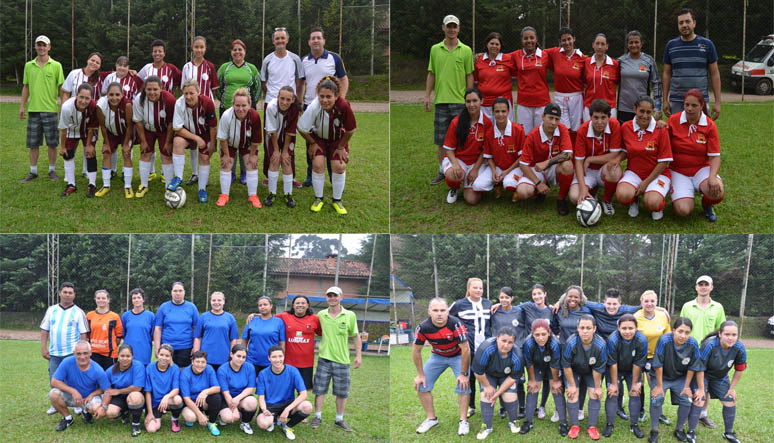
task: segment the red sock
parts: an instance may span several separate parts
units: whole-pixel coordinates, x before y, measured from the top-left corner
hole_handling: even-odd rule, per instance
[[[617,185],[617,182],[610,181],[604,180],[604,188],[603,201],[609,202],[612,201],[612,198],[615,193]]]
[[[507,191],[511,192],[516,191],[516,188],[511,186],[509,186],[505,188]]]
[[[446,179],[445,177],[445,181],[449,188],[456,189],[458,189],[462,182],[460,181],[453,181],[447,177]]]
[[[559,183],[559,187],[558,200],[564,200],[566,197],[572,182],[573,178],[573,174],[563,174],[559,173],[557,179]]]
[[[628,201],[624,201],[619,197],[618,196],[618,200],[621,205],[623,205],[627,206],[633,203],[637,202],[638,197],[636,196],[633,197],[633,198]]]
[[[662,211],[665,206],[666,202],[666,201],[665,197],[662,201],[662,202],[657,210],[652,212],[657,212]]]
[[[705,206],[712,206],[719,203],[723,200],[725,195],[724,194],[718,199],[712,199],[708,197],[705,195],[702,196],[702,205]]]

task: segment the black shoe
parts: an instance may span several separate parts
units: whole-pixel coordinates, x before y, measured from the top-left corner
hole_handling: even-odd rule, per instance
[[[436,185],[441,183],[445,181],[445,175],[444,173],[439,171],[437,175],[430,181],[430,185]]]
[[[613,432],[614,428],[614,425],[612,424],[607,424],[604,429],[601,435],[607,438],[611,436]]]
[[[74,423],[74,419],[72,418],[69,420],[62,418],[60,422],[56,428],[56,431],[64,431]]]
[[[558,213],[560,216],[564,216],[569,214],[569,212],[566,200],[557,200],[557,209]]]
[[[723,434],[723,438],[733,443],[740,443],[740,440],[736,437],[734,432],[729,432],[731,433],[725,433]]]
[[[688,442],[692,443],[696,443],[696,435],[695,430],[687,433],[686,436],[688,440]]]
[[[519,433],[522,434],[526,434],[531,431],[533,427],[532,423],[528,422],[524,422],[521,427]]]
[[[634,424],[630,426],[630,432],[632,432],[635,436],[635,437],[639,439],[644,438],[644,434],[642,430],[640,429],[638,425]]]
[[[65,189],[61,194],[62,197],[66,197],[71,194],[75,192],[76,192],[77,188],[76,186],[69,184],[68,184]]]
[[[686,435],[686,434],[683,430],[675,429],[673,433],[674,437],[681,442],[688,442],[689,440]]]
[[[131,435],[132,437],[136,437],[140,435],[141,431],[140,426],[139,424],[132,424],[131,427]]]
[[[536,204],[542,204],[545,200],[546,197],[545,194],[537,194],[535,200]]]
[[[642,408],[639,414],[638,421],[639,422],[641,423],[645,421],[645,419],[646,413],[644,408]]]
[[[94,185],[89,185],[88,188],[86,196],[88,198],[92,198],[95,196],[96,190],[96,186]]]
[[[659,422],[666,425],[671,425],[671,420],[669,420],[666,416],[662,414],[658,419]]]
[[[506,418],[507,414],[505,409],[504,408],[500,408],[499,411],[499,417],[502,419]]]
[[[290,208],[294,208],[296,207],[296,203],[293,199],[291,194],[286,194],[285,197],[286,201],[286,205]]]
[[[82,417],[84,424],[85,424],[89,425],[94,423],[94,420],[92,414],[89,413],[84,410],[82,413]]]
[[[703,204],[703,212],[706,219],[710,222],[714,222],[718,219],[714,213],[713,208],[712,206],[704,206]]]
[[[560,436],[565,437],[568,435],[569,429],[568,425],[565,423],[561,423],[559,426],[559,432]]]
[[[308,176],[303,183],[302,186],[306,188],[308,187],[312,187],[312,183],[311,176]]]
[[[198,176],[197,174],[193,174],[184,184],[189,186],[195,183],[198,183]]]
[[[467,413],[467,417],[469,418],[476,414],[476,410],[475,408],[471,408],[469,406]]]
[[[708,415],[703,416],[705,417],[700,417],[699,422],[700,423],[704,426],[711,429],[716,427],[715,423],[711,421],[711,420]]]
[[[130,415],[128,410],[125,410],[121,415],[121,417],[120,417],[123,424],[128,424],[130,421]]]
[[[520,420],[525,418],[525,410],[521,408],[518,411],[517,415],[517,419],[519,419]]]
[[[271,193],[265,198],[264,203],[264,205],[268,207],[272,206],[273,204],[273,200],[276,196],[276,195]]]
[[[21,180],[21,183],[26,183],[37,178],[39,176],[35,173],[33,173],[31,172],[27,174],[24,179]]]
[[[650,433],[648,440],[648,443],[658,443],[658,431],[655,431],[651,430]]]
[[[619,417],[624,420],[628,421],[629,420],[629,416],[628,415],[625,411],[624,409],[618,409],[617,412],[618,417]]]

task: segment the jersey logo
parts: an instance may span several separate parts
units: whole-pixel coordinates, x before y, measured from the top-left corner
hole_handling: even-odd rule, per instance
[[[128,92],[130,90],[130,86],[127,84],[125,84],[122,89],[123,89],[123,90]]]
[[[164,83],[167,83],[168,79],[169,79],[167,75],[162,75],[162,77],[161,78]]]
[[[660,180],[657,180],[659,186],[664,187],[665,185],[665,184],[662,180],[658,179]]]
[[[706,144],[706,139],[704,135],[700,133],[697,133],[696,142],[702,144]]]
[[[340,121],[337,117],[335,120],[334,118],[334,124],[336,127],[340,126]]]
[[[731,368],[731,367],[733,364],[733,360],[731,360],[727,362],[727,367],[730,368]]]
[[[199,124],[202,125],[205,123],[205,120],[203,116],[199,116],[198,121]]]
[[[510,154],[517,152],[514,144],[510,144],[512,145],[506,145],[506,152]],[[515,324],[514,326],[516,326]]]
[[[307,330],[311,330],[311,326],[312,325],[309,324],[305,325]]]
[[[597,361],[598,360],[594,357],[590,357],[589,360],[589,365],[592,365],[596,363]]]
[[[298,330],[297,332],[296,330],[296,336],[301,337],[303,335],[302,331]],[[309,326],[308,324],[307,327]]]
[[[642,65],[640,65],[639,68],[640,72],[646,72],[646,66]]]
[[[647,151],[655,151],[655,141],[653,140],[651,140],[647,142],[647,144],[644,149]]]
[[[511,323],[512,323],[512,326],[516,327],[520,324],[519,323],[517,319],[513,319]]]
[[[482,133],[477,135],[477,141],[482,142],[480,141],[484,141],[484,134]]]
[[[540,60],[536,60],[535,66],[537,67],[541,67],[542,65],[542,64]]]
[[[159,111],[159,118],[164,118],[166,117],[166,113],[164,109],[163,109]]]
[[[572,67],[572,68],[576,70],[580,70],[581,68],[581,64],[577,62],[575,62]]]
[[[446,339],[450,341],[454,339],[453,334],[452,335],[451,333],[446,335]]]
[[[550,355],[546,355],[545,357],[544,355],[543,361],[545,362],[549,362],[551,361],[551,357]]]
[[[650,371],[651,367],[651,363],[649,362],[647,362],[645,366],[646,371]]]
[[[632,357],[634,357],[636,353],[636,350],[632,350]]]
[[[246,137],[250,137],[251,135],[251,129],[247,129],[245,132]]]
[[[603,71],[602,78],[607,79],[611,78],[610,77],[608,73],[604,72]]]
[[[683,365],[688,365],[690,361],[690,358],[687,357],[683,359],[682,362]]]
[[[104,324],[103,323],[102,328],[103,331],[107,330],[107,326],[108,325]]]
[[[208,80],[209,77],[207,73],[203,73],[201,76],[202,80]]]
[[[500,66],[497,66],[496,68],[496,72],[503,72],[505,71],[504,67]]]
[[[511,372],[511,368],[510,367],[506,367],[504,370],[505,375],[506,374],[509,374]]]

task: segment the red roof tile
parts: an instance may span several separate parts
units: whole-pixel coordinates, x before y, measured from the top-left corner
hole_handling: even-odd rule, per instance
[[[331,276],[335,275],[335,259],[297,259],[279,258],[270,262],[270,273],[277,274],[286,274],[290,267],[290,275],[312,275]],[[361,262],[341,259],[339,266],[339,277],[364,278],[368,278],[369,272],[369,268],[368,264]]]

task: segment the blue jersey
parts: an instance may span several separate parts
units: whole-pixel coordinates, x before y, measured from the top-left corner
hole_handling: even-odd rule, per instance
[[[543,375],[542,379],[549,375],[552,369],[561,370],[561,347],[559,342],[555,337],[551,336],[545,346],[541,347],[531,335],[525,342],[522,348],[522,354],[524,358],[524,365],[526,369],[532,366],[536,374],[539,372]]]
[[[552,332],[559,337],[561,343],[565,344],[570,336],[577,333],[577,326],[580,320],[583,315],[591,315],[591,311],[587,306],[582,306],[577,311],[568,311],[567,317],[562,317],[562,313],[561,308],[558,313],[554,314],[551,323]]]
[[[278,345],[280,341],[286,341],[286,334],[284,322],[279,318],[273,316],[265,321],[260,316],[256,316],[250,323],[246,325],[243,331],[242,338],[249,341],[248,345],[247,360],[254,365],[266,367],[270,365],[268,357],[268,350],[271,346]]]
[[[131,365],[126,371],[120,371],[119,362],[113,365],[105,372],[110,386],[116,389],[122,389],[133,386],[144,388],[146,375],[145,366],[139,360],[133,360]],[[113,371],[118,368],[116,372]]]
[[[162,328],[161,341],[162,344],[169,344],[176,350],[185,349],[189,349],[193,347],[193,330],[199,318],[198,310],[194,304],[186,301],[179,305],[174,304],[172,301],[167,301],[160,306],[156,314],[154,325]]]
[[[246,387],[256,388],[256,379],[254,366],[249,362],[245,361],[239,371],[235,372],[229,363],[224,364],[220,366],[217,372],[217,376],[222,393],[228,391],[232,397],[239,395]]]
[[[688,370],[697,372],[705,370],[704,368],[698,343],[695,338],[689,337],[686,343],[679,347],[675,344],[673,333],[669,332],[660,337],[657,344],[652,361],[652,368],[656,368],[663,367],[662,376],[663,380],[676,380],[685,376]]]
[[[634,366],[639,366],[641,369],[645,367],[648,353],[648,344],[647,339],[641,331],[636,331],[634,337],[628,341],[621,336],[619,331],[615,331],[609,337],[607,341],[607,362],[608,366],[617,365],[618,372],[619,374],[632,372]]]
[[[578,335],[575,334],[569,337],[563,349],[561,363],[563,368],[571,368],[574,374],[589,374],[595,371],[604,374],[606,371],[607,351],[605,342],[599,335],[595,334],[590,344],[587,348]]]
[[[90,360],[89,368],[85,371],[81,371],[77,364],[76,356],[70,356],[63,360],[54,374],[54,378],[77,390],[81,395],[84,398],[98,389],[106,390],[111,388],[104,370],[95,362]]]
[[[180,385],[180,370],[178,366],[173,363],[164,371],[158,370],[158,362],[154,362],[146,367],[146,378],[144,392],[152,392],[152,408],[157,407],[164,396],[175,389],[179,389]]]
[[[606,341],[612,333],[617,330],[617,322],[619,318],[625,314],[633,314],[642,308],[639,306],[625,305],[621,305],[616,313],[611,315],[607,311],[604,304],[596,302],[589,301],[586,305],[590,310],[597,323],[597,333]]]
[[[296,391],[300,392],[307,391],[304,382],[299,372],[295,367],[285,364],[283,371],[279,374],[275,374],[270,366],[259,373],[257,383],[257,394],[265,396],[265,402],[269,405],[275,405],[294,401]]]
[[[709,98],[708,89],[708,66],[718,60],[716,49],[712,41],[697,34],[692,41],[684,41],[679,37],[670,40],[665,47],[663,60],[664,64],[671,64],[671,73],[669,100],[675,102],[683,102],[685,93],[690,89],[697,88],[701,90],[707,102]]]
[[[222,365],[228,361],[231,341],[239,338],[239,334],[236,321],[232,314],[225,312],[217,315],[210,312],[206,312],[199,316],[194,333],[194,338],[201,338],[200,350],[207,352],[207,359],[208,363],[216,365]]]
[[[151,361],[153,333],[154,331],[154,323],[155,315],[148,310],[144,310],[140,313],[136,314],[131,310],[123,313],[121,317],[124,335],[124,343],[131,345],[134,352],[134,357],[147,366]]]
[[[732,366],[738,371],[742,371],[746,369],[746,349],[741,341],[737,341],[734,345],[727,350],[723,350],[718,337],[716,336],[704,341],[700,349],[701,353],[701,358],[704,364],[705,370],[705,378],[709,380],[721,380],[726,377]]]
[[[180,389],[182,397],[188,397],[195,400],[201,392],[214,386],[220,386],[214,369],[209,364],[205,366],[205,370],[198,374],[193,373],[192,365],[183,369],[180,374]]]

